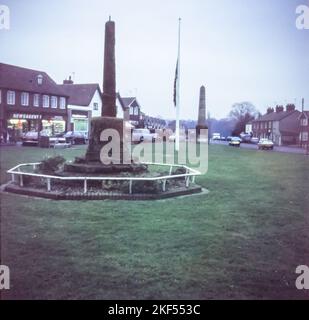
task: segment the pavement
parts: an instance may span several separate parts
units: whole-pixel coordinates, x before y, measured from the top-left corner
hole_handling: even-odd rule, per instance
[[[294,146],[274,146],[274,149],[272,150],[266,150],[269,152],[279,152],[288,153],[305,154],[306,150],[305,149]],[[241,143],[240,148],[251,149],[258,150],[257,144],[245,143]],[[220,141],[216,140],[209,143],[213,144],[217,144],[229,146],[229,142],[225,141]],[[266,151],[264,150],[263,150],[264,152]]]

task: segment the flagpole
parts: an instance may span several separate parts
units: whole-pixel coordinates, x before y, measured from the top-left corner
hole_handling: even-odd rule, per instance
[[[180,94],[179,90],[180,86],[180,34],[181,22],[181,18],[179,18],[178,38],[178,50],[177,69],[178,73],[177,76],[178,78],[176,84],[176,115],[175,142],[175,147],[176,151],[179,151],[179,145],[180,125],[179,121],[180,101]]]

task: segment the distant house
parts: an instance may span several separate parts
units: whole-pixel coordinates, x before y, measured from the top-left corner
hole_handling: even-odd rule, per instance
[[[125,120],[129,120],[132,125],[136,127],[138,127],[143,119],[143,116],[141,111],[141,107],[136,98],[137,97],[122,97],[118,92],[117,97],[118,108],[117,113],[117,117],[122,117],[118,116],[118,112],[120,113]]]
[[[0,117],[1,131],[5,133],[13,131],[18,135],[28,131],[40,131],[43,129],[55,133],[62,132],[67,129],[67,110],[68,94],[62,90],[46,72],[0,63]]]
[[[300,132],[299,136],[300,146],[304,148],[309,144],[309,111],[304,111],[300,114],[299,118],[300,126]]]
[[[82,132],[88,135],[90,131],[90,126],[91,118],[101,116],[102,108],[102,94],[100,89],[99,84],[94,83],[86,84],[74,84],[71,78],[68,80],[64,80],[62,85],[59,85],[62,91],[66,93],[69,97],[68,102],[68,131],[77,131]]]
[[[276,111],[272,108],[268,108],[267,113],[259,118],[253,121],[252,122],[253,136],[260,138],[266,138],[270,139],[277,145],[289,145],[298,144],[299,140],[299,134],[300,130],[299,125],[299,118],[300,112],[296,110],[294,105],[288,104],[285,111],[283,106],[276,106]]]

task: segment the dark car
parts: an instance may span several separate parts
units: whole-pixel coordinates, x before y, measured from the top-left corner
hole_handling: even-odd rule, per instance
[[[86,144],[87,140],[85,134],[83,132],[73,131],[68,131],[68,132],[64,134],[64,138],[65,138],[67,143],[76,144]]]

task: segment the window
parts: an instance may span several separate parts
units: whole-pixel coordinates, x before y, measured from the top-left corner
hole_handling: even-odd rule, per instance
[[[49,96],[47,95],[43,95],[43,107],[48,108],[49,106]]]
[[[33,106],[35,107],[39,107],[39,94],[34,94],[33,99]]]
[[[271,128],[272,126],[272,122],[270,120],[268,123],[268,127]]]
[[[29,93],[25,92],[22,92],[21,95],[21,105],[24,106],[28,106],[29,104]]]
[[[308,141],[308,132],[302,132],[302,141]]]
[[[93,103],[93,110],[98,110],[98,103]]]
[[[15,92],[13,91],[8,91],[7,94],[7,104],[11,105],[15,105]]]
[[[139,112],[138,107],[135,107],[134,110],[134,115],[138,115]]]
[[[66,98],[64,97],[60,97],[60,109],[65,109],[66,103]]]
[[[76,131],[87,132],[88,130],[88,120],[84,119],[74,119],[74,130]]]
[[[52,96],[51,99],[51,107],[53,108],[57,108],[57,97],[56,96]]]
[[[303,118],[302,120],[301,118],[301,126],[307,126],[308,124],[308,119],[307,118]]]
[[[130,107],[130,115],[134,115],[134,107]]]
[[[42,85],[43,81],[43,77],[40,73],[37,77],[37,81],[38,85]]]

